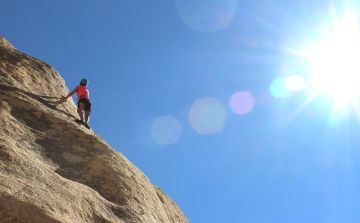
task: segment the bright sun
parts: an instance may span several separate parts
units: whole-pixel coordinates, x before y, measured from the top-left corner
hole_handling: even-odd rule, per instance
[[[342,23],[336,23],[334,26],[334,33],[326,37],[321,43],[317,45],[311,53],[311,56],[313,77],[311,81],[318,91],[327,93],[333,95],[336,105],[337,106],[341,106],[357,101],[357,97],[360,92],[360,37],[357,19],[354,15],[346,14]]]

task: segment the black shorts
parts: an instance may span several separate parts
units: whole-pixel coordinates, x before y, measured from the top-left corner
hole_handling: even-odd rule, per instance
[[[80,107],[80,103],[83,103],[85,106],[84,110],[87,111],[91,112],[91,103],[89,99],[87,98],[80,98],[78,102],[78,108]]]

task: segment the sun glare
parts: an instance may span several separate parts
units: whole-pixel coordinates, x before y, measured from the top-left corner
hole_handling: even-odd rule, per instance
[[[350,14],[346,14],[342,23],[338,23],[334,24],[334,33],[328,36],[319,44],[315,47],[311,54],[312,67],[313,77],[310,81],[316,88],[320,92],[324,92],[332,95],[334,98],[336,106],[342,106],[347,104],[352,101],[357,100],[357,97],[360,92],[360,36],[358,26],[357,17]]]

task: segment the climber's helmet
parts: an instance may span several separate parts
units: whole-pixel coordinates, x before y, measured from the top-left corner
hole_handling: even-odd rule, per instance
[[[89,81],[86,79],[82,79],[80,83],[81,84],[85,86],[87,86]]]

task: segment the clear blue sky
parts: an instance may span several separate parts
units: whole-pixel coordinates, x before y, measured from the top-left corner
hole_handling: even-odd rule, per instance
[[[332,18],[330,1],[240,0],[114,0],[98,1],[0,0],[0,34],[19,50],[52,65],[64,78],[70,91],[74,89],[82,78],[88,78],[92,111],[90,125],[95,133],[107,141],[113,148],[122,153],[143,172],[147,175],[151,182],[159,187],[173,199],[192,223],[315,222],[360,222],[359,125],[357,111],[352,107],[334,111],[332,98],[324,93],[312,98],[315,90],[308,85],[286,97],[276,97],[269,89],[276,78],[299,74],[306,80],[311,77],[310,60],[293,51],[304,50],[331,30]],[[255,103],[243,114],[239,114],[230,102],[233,94],[244,91],[249,99],[243,103]],[[333,8],[340,14],[346,7],[339,1],[332,1]],[[237,106],[244,106],[239,100]],[[205,134],[198,128],[205,128]]]

